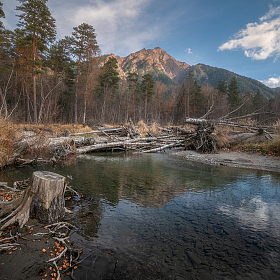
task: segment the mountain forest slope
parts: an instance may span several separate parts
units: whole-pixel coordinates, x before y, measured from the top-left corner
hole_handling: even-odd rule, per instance
[[[112,56],[116,57],[119,67],[118,72],[119,70],[120,77],[124,78],[129,72],[136,72],[141,78],[145,73],[150,73],[155,81],[161,81],[168,87],[176,84],[180,84],[187,79],[189,72],[192,71],[194,75],[194,79],[201,85],[208,83],[214,87],[217,87],[219,79],[226,80],[229,85],[234,75],[238,83],[239,90],[242,92],[256,92],[259,90],[261,94],[268,99],[275,97],[275,90],[268,87],[256,80],[239,75],[227,70],[202,64],[199,64],[192,66],[184,62],[179,62],[165,51],[158,47],[152,49],[143,49],[137,52],[128,55],[125,57],[110,55],[103,56],[106,58]]]

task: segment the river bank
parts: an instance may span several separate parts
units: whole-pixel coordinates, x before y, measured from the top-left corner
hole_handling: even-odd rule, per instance
[[[242,168],[250,169],[267,171],[276,172],[280,172],[280,157],[276,156],[266,156],[261,154],[249,152],[239,152],[227,150],[228,151],[220,151],[214,154],[204,154],[193,151],[187,150],[171,150],[169,155],[182,157],[187,160],[208,164]]]

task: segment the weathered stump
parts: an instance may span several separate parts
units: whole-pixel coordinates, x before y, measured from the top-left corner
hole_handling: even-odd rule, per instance
[[[45,223],[53,223],[62,220],[65,214],[65,201],[64,197],[65,185],[65,177],[62,176],[55,173],[44,171],[38,171],[33,173],[32,182],[32,186],[34,189],[38,189],[38,193],[34,195],[31,205],[30,210],[30,216],[37,219],[39,221]]]
[[[31,182],[29,186],[17,200],[10,202],[4,202],[0,203],[0,217],[6,216],[0,221],[1,229],[5,228],[14,223],[17,223],[21,229],[28,220],[30,216],[44,223],[53,223],[61,220],[65,214],[65,205],[64,194],[66,185],[64,177],[55,173],[44,171],[37,171],[33,173]]]

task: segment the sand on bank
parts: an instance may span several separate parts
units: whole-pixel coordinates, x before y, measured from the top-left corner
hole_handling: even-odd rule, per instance
[[[225,151],[220,151],[214,154],[202,154],[194,151],[184,150],[173,150],[169,153],[172,155],[180,156],[188,160],[207,164],[233,167],[246,168],[258,170],[270,171],[275,172],[280,172],[280,157],[274,156],[265,156],[260,154],[254,153],[245,152]]]

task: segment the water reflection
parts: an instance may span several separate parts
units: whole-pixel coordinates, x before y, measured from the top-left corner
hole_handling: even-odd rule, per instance
[[[240,207],[234,207],[230,205],[223,205],[218,208],[222,213],[231,217],[237,220],[241,227],[249,228],[255,230],[269,230],[269,226],[271,229],[271,234],[278,236],[279,234],[279,229],[274,226],[280,223],[280,204],[271,204],[264,201],[262,197],[257,196],[247,199],[243,199],[241,202]]]
[[[73,233],[71,238],[76,242],[77,246],[84,247],[84,256],[85,260],[75,272],[78,279],[255,279],[279,279],[280,271],[280,223],[279,194],[280,176],[272,173],[209,166],[188,162],[163,155],[140,155],[130,156],[129,155],[88,155],[78,157],[75,165],[49,168],[47,169],[63,175],[71,174],[74,179],[71,183],[75,189],[84,194],[84,198],[73,200],[68,205],[75,213],[71,221],[79,226],[80,230]],[[11,170],[8,176],[25,178],[35,170],[29,167],[23,170]]]

